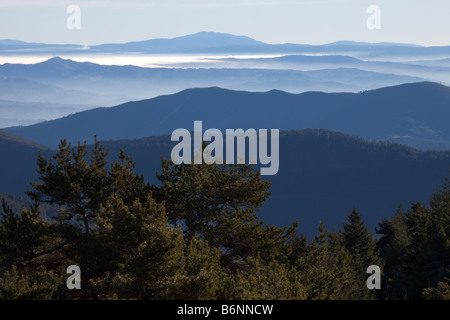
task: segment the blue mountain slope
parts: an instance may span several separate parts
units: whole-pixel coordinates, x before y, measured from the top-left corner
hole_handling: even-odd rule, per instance
[[[112,108],[99,108],[79,113],[55,120],[26,127],[14,127],[6,130],[51,147],[56,146],[60,138],[68,138],[73,141],[83,140],[92,141],[95,134],[102,140],[126,138],[136,138],[170,133],[177,128],[193,129],[193,121],[202,120],[205,128],[217,128],[223,130],[230,128],[273,128],[285,130],[312,128],[324,128],[338,131],[372,140],[381,140],[397,142],[423,149],[450,149],[450,88],[435,83],[423,82],[396,86],[358,93],[333,93],[311,92],[300,94],[292,94],[275,90],[267,92],[252,92],[227,90],[215,87],[184,90],[176,94],[163,96],[151,99],[126,103]]]
[[[142,52],[165,53],[175,52],[180,50],[191,51],[216,48],[243,46],[251,46],[262,45],[263,43],[245,36],[238,36],[229,34],[213,32],[201,32],[193,34],[169,39],[155,39],[143,41],[131,42],[120,44],[106,44],[95,46],[90,49],[93,51],[111,51],[120,50]]]
[[[423,47],[409,44],[389,43],[368,43],[345,41],[321,45],[295,44],[291,43],[281,44],[268,44],[246,37],[214,32],[199,32],[199,33],[168,39],[154,39],[124,43],[95,45],[88,48],[80,45],[60,45],[27,43],[10,41],[0,41],[0,51],[9,54],[16,52],[28,54],[45,53],[49,54],[76,53],[110,53],[139,52],[151,54],[168,53],[227,54],[233,53],[250,54],[276,53],[281,54],[318,54],[322,53],[333,54],[343,54],[369,58],[384,57],[396,58],[419,57],[435,57],[450,56],[450,46]]]
[[[376,143],[328,130],[302,130],[280,132],[280,170],[276,175],[262,177],[271,180],[271,195],[258,214],[267,223],[285,227],[298,219],[300,232],[310,236],[315,234],[320,220],[324,222],[327,228],[333,229],[340,227],[353,207],[359,208],[365,221],[372,231],[381,218],[392,216],[401,202],[406,209],[411,201],[426,201],[432,193],[440,189],[450,166],[450,152],[424,152],[396,144]],[[0,159],[0,192],[4,192],[23,195],[23,191],[30,188],[29,181],[37,181],[36,164],[39,149],[48,158],[52,156],[53,151],[16,136],[0,131],[0,149],[3,155]],[[161,157],[169,158],[171,150],[175,143],[170,141],[170,135],[130,140],[102,141],[102,143],[109,151],[108,156],[110,161],[115,161],[118,153],[122,149],[136,160],[136,172],[144,175],[145,180],[158,185],[155,174],[161,171]]]
[[[0,66],[0,77],[21,78],[61,86],[68,89],[106,94],[116,97],[118,95],[132,97],[127,100],[139,100],[159,95],[177,92],[188,88],[217,86],[230,89],[254,91],[262,91],[277,89],[297,93],[314,90],[319,90],[328,92],[345,91],[359,91],[403,83],[423,81],[423,78],[357,70],[356,68],[345,68],[327,69],[320,72],[292,70],[285,68],[277,70],[254,68],[196,68],[145,68],[133,66],[120,66],[102,65],[86,62],[77,62],[56,57],[37,64],[5,64]]]

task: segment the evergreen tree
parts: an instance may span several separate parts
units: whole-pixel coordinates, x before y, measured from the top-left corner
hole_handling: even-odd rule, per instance
[[[368,230],[363,222],[359,210],[353,209],[347,218],[347,222],[343,224],[342,240],[346,251],[350,254],[359,286],[358,294],[356,298],[361,299],[370,299],[374,297],[373,293],[366,286],[367,275],[366,270],[371,265],[376,265],[382,269],[384,264],[379,255],[379,252],[376,246],[376,241]]]
[[[409,249],[410,241],[406,223],[406,218],[401,205],[391,220],[385,219],[380,222],[379,225],[375,232],[382,235],[378,241],[377,246],[380,251],[380,255],[385,262],[382,279],[381,280],[382,284],[381,297],[389,299],[402,297],[404,290],[408,284],[404,281],[407,281],[404,276],[404,267],[406,264],[405,260]]]
[[[0,217],[0,299],[50,299],[54,297],[57,290],[63,283],[63,271],[60,264],[68,260],[58,252],[65,244],[54,231],[51,224],[40,217],[39,205],[33,204],[29,210],[24,209],[20,215],[15,214],[3,199],[2,204],[2,213]]]
[[[429,208],[419,203],[413,203],[406,213],[397,214],[391,221],[387,220],[382,222],[378,231],[382,236],[378,242],[386,262],[388,272],[387,277],[388,298],[401,299],[419,299],[423,298],[430,299],[439,295],[445,296],[447,279],[450,275],[449,269],[450,261],[450,208],[449,183],[447,179],[443,189],[430,199]],[[394,253],[398,253],[398,257],[394,257]]]
[[[52,270],[50,270],[40,267],[34,270],[29,270],[26,272],[23,270],[19,270],[13,265],[11,268],[0,273],[0,300],[48,300],[54,298],[54,295],[57,290],[59,285],[63,283],[62,275]]]
[[[357,209],[350,212],[342,231],[328,232],[321,223],[318,235],[311,242],[295,233],[296,224],[288,228],[268,226],[258,219],[256,212],[269,195],[270,182],[263,181],[253,167],[245,165],[175,165],[163,159],[160,187],[146,185],[142,176],[134,174],[134,160],[121,150],[117,160],[109,165],[106,160],[107,151],[96,141],[90,154],[85,143],[73,148],[63,139],[56,155],[48,161],[40,155],[38,162],[39,183],[32,183],[34,190],[27,193],[34,202],[28,209],[15,213],[3,200],[0,218],[0,299],[370,299],[376,296],[366,286],[366,268],[374,263],[382,269],[383,299],[449,299],[450,257],[450,184],[448,180],[441,191],[432,196],[428,207],[416,202],[405,212],[400,208],[391,219],[383,219],[376,230],[381,236],[377,243],[364,224]],[[70,291],[65,287],[66,267],[72,264],[80,266],[82,273],[82,289]],[[42,218],[40,207],[41,202],[60,205],[60,214],[52,221]]]
[[[180,231],[168,225],[167,217],[163,206],[159,205],[149,196],[144,206],[138,199],[129,207],[116,195],[110,198],[97,216],[98,227],[94,235],[102,245],[108,248],[114,258],[114,263],[107,271],[104,277],[93,279],[94,288],[102,297],[126,299],[136,298],[141,299],[164,299],[173,298],[176,293],[183,271],[184,264],[183,257],[183,239]]]
[[[425,288],[422,293],[423,298],[427,300],[450,300],[450,279],[446,278],[445,281],[439,281],[436,287]]]
[[[63,139],[59,146],[59,151],[53,156],[54,164],[52,160],[47,161],[40,153],[38,160],[38,169],[39,177],[42,182],[32,182],[35,191],[28,191],[27,193],[31,199],[41,202],[56,204],[62,207],[58,218],[62,221],[71,221],[75,217],[78,221],[82,221],[86,235],[90,232],[90,223],[97,215],[100,204],[105,202],[111,192],[111,184],[108,178],[106,164],[107,152],[95,138],[95,145],[90,155],[90,162],[86,159],[88,152],[86,146],[86,141],[82,146],[79,142],[77,148],[72,148],[70,143]]]
[[[181,287],[181,292],[176,296],[181,299],[216,299],[220,297],[229,299],[229,296],[223,296],[225,282],[229,277],[221,267],[220,260],[221,254],[219,249],[211,247],[205,242],[200,240],[197,236],[185,241],[185,266],[184,264],[185,279]]]
[[[323,223],[320,223],[318,236],[315,236],[313,241],[302,248],[296,253],[297,259],[296,264],[300,279],[300,281],[304,287],[307,299],[314,300],[328,300],[351,299],[355,290],[353,285],[354,277],[351,261],[349,255],[342,247],[340,242],[336,241],[338,235],[327,232]]]
[[[35,191],[27,191],[28,196],[35,201],[60,205],[58,220],[72,222],[74,218],[83,223],[85,233],[90,234],[90,225],[96,218],[101,204],[105,204],[111,193],[116,193],[129,205],[138,197],[144,203],[150,190],[150,186],[145,184],[142,176],[136,175],[133,171],[135,164],[132,158],[120,151],[117,161],[110,164],[112,169],[108,170],[107,156],[108,152],[95,137],[95,143],[88,156],[88,150],[85,142],[73,148],[66,140],[62,140],[59,146],[59,151],[53,156],[53,160],[46,160],[40,153],[38,160],[38,170],[40,182],[31,182]]]
[[[230,291],[226,293],[226,297],[233,299],[248,300],[254,299],[261,300],[302,300],[306,299],[305,288],[301,282],[300,275],[290,264],[284,263],[280,263],[274,260],[266,262],[258,257],[249,257],[247,268],[238,270],[237,274],[231,276],[229,283],[224,287]]]
[[[64,241],[54,233],[54,229],[50,223],[42,219],[39,215],[40,211],[38,205],[33,205],[30,210],[24,209],[20,215],[15,214],[3,200],[2,207],[2,213],[0,219],[0,268],[8,269],[14,265],[20,269],[27,268],[36,268],[40,266],[50,265],[55,263],[61,259],[54,256],[56,252],[65,245]]]
[[[271,226],[265,226],[257,217],[255,210],[259,209],[268,196],[270,183],[262,180],[259,172],[254,172],[254,167],[247,165],[227,165],[187,164],[175,165],[166,160],[162,160],[162,173],[157,176],[162,183],[161,187],[154,188],[155,199],[164,202],[171,222],[183,226],[185,235],[188,239],[197,236],[222,252],[222,262],[229,267],[236,268],[248,257],[260,254],[261,258],[266,259],[272,258],[283,259],[289,254],[290,248],[287,244],[288,239],[294,234],[296,224],[289,228],[279,228]]]

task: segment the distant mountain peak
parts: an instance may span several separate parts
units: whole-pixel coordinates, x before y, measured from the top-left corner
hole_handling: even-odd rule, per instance
[[[36,64],[36,65],[40,65],[41,67],[50,68],[48,71],[55,69],[55,70],[62,69],[67,71],[69,69],[71,70],[76,68],[80,66],[80,63],[69,59],[64,59],[58,56],[56,56],[42,62]]]
[[[162,52],[168,53],[173,52],[202,50],[214,48],[229,47],[244,47],[265,44],[246,36],[241,36],[224,33],[205,31],[196,33],[172,38],[166,38],[152,39],[141,41],[135,41],[126,43],[114,44],[106,44],[90,47],[94,50],[100,50],[111,49],[128,51],[143,52],[150,50],[157,53]]]
[[[102,65],[97,64],[89,62],[80,62],[73,60],[69,59],[65,59],[58,56],[56,56],[42,62],[35,64],[51,68],[62,68],[67,71],[70,70],[80,69],[81,68],[88,65],[91,66],[96,66],[101,67]]]
[[[247,36],[230,34],[229,33],[225,33],[209,31],[202,31],[196,33],[178,37],[174,38],[172,38],[172,40],[179,39],[191,39],[214,40],[225,40],[225,39],[233,41],[239,41],[256,44],[261,44],[264,42],[261,42]]]
[[[55,63],[55,62],[57,63],[65,61],[72,61],[69,59],[64,59],[58,56],[54,56],[56,57],[53,57],[45,61],[45,62],[50,63]]]

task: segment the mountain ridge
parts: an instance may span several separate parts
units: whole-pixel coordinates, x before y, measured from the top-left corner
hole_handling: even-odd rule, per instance
[[[139,40],[116,43],[106,43],[94,45],[89,45],[89,47],[93,48],[102,46],[147,43],[150,41],[166,41],[175,40],[173,41],[196,39],[194,40],[217,39],[240,40],[246,44],[269,44],[269,43],[257,40],[251,37],[243,35],[237,35],[228,33],[209,31],[201,31],[195,33],[182,35],[173,37],[161,38],[151,38]],[[314,46],[346,45],[376,45],[385,46],[383,45],[392,46],[417,46],[424,47],[420,45],[409,43],[378,42],[373,43],[361,41],[343,40],[328,43],[318,44]],[[34,45],[57,46],[66,46],[71,44],[54,44],[39,42],[30,42],[21,40],[9,39],[0,39],[0,45]],[[286,42],[284,43],[272,43],[272,45],[294,45],[313,46],[315,45],[303,43]],[[84,47],[87,44],[72,44],[74,46]]]
[[[275,176],[262,176],[272,182],[271,195],[258,214],[266,223],[280,226],[287,225],[296,220],[300,223],[299,231],[308,235],[315,234],[319,221],[323,221],[329,229],[342,225],[346,217],[354,206],[360,210],[367,224],[372,230],[382,218],[393,215],[399,204],[409,205],[409,201],[426,201],[434,192],[438,191],[450,169],[450,151],[422,151],[396,143],[375,142],[329,130],[319,129],[280,131],[280,169]],[[0,131],[0,145],[6,157],[0,157],[0,192],[21,195],[26,190],[31,190],[30,181],[37,181],[36,163],[39,151],[49,160],[56,151],[35,144],[21,138]],[[169,158],[172,148],[178,142],[172,142],[169,135],[136,139],[99,141],[108,151],[108,161],[115,161],[120,149],[130,155],[136,163],[135,172],[144,176],[145,181],[158,185],[155,174],[161,170],[161,157]],[[15,143],[6,144],[1,142],[11,140]],[[77,141],[70,141],[74,147]]]
[[[290,43],[272,44],[259,41],[249,37],[217,32],[201,32],[170,38],[147,39],[136,41],[118,43],[91,45],[46,44],[26,43],[22,42],[15,44],[8,41],[0,44],[0,50],[9,53],[15,51],[24,53],[23,49],[30,49],[32,53],[43,52],[89,53],[96,52],[133,52],[156,53],[255,53],[300,53],[311,53],[341,51],[370,57],[374,55],[393,56],[413,56],[427,54],[437,56],[450,53],[450,46],[432,46],[426,47],[413,44],[389,43],[368,43],[346,40],[323,44],[304,44]],[[220,46],[221,41],[224,45]]]
[[[220,86],[225,88],[252,91],[264,91],[272,89],[278,89],[297,93],[313,90],[319,90],[331,92],[342,91],[358,91],[403,83],[425,81],[420,77],[361,70],[354,68],[333,68],[330,64],[327,69],[317,70],[291,70],[287,68],[278,69],[250,68],[191,68],[143,67],[128,65],[103,65],[90,62],[81,62],[55,57],[42,62],[33,64],[8,64],[0,65],[0,77],[9,78],[21,78],[65,88],[66,89],[86,92],[85,96],[80,94],[80,99],[88,97],[91,92],[95,92],[97,96],[102,96],[102,102],[115,101],[117,103],[132,100],[140,100],[170,93],[174,93],[190,87]],[[112,103],[100,103],[96,105],[115,105]]]
[[[312,92],[293,94],[281,91],[253,92],[223,89],[218,87],[187,89],[171,95],[162,95],[151,99],[129,102],[113,107],[88,110],[55,120],[29,126],[6,128],[6,131],[20,135],[51,147],[56,146],[61,135],[71,140],[90,141],[95,134],[102,140],[143,137],[170,133],[177,128],[191,129],[195,120],[202,120],[205,127],[223,130],[230,128],[275,128],[284,130],[313,128],[317,129],[324,128],[362,137],[368,140],[382,140],[400,143],[428,150],[437,149],[441,150],[450,149],[450,131],[447,121],[450,117],[450,88],[437,83],[421,82],[388,87],[356,93],[334,93]]]

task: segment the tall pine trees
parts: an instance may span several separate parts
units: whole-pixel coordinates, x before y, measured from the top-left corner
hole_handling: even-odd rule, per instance
[[[400,209],[392,218],[381,221],[377,230],[381,236],[377,242],[364,224],[358,210],[352,210],[341,230],[329,233],[321,223],[317,236],[311,242],[295,233],[297,225],[285,228],[265,225],[255,214],[269,195],[270,182],[263,181],[253,167],[245,165],[177,165],[163,160],[159,186],[150,186],[135,172],[133,159],[121,151],[114,162],[108,164],[106,151],[97,140],[90,150],[85,144],[71,145],[64,140],[51,161],[39,156],[38,167],[40,182],[33,183],[34,190],[27,193],[35,202],[29,209],[15,213],[4,202],[0,219],[0,299],[373,299],[449,299],[450,259],[450,186],[448,180],[441,192],[434,195],[427,206],[415,202],[406,212]],[[70,291],[65,287],[66,267],[73,264],[80,266],[82,273],[82,289]],[[382,290],[377,290],[377,295],[366,287],[368,265],[378,265],[382,270]],[[52,220],[42,218],[39,206],[41,202],[57,205],[60,213]]]
[[[383,263],[376,246],[376,241],[363,222],[359,210],[353,209],[347,218],[347,222],[343,224],[342,240],[344,248],[350,255],[357,283],[358,289],[355,296],[352,298],[359,299],[369,299],[374,297],[372,292],[367,289],[366,282],[367,276],[366,269],[371,265],[376,265],[381,268],[383,268]]]
[[[265,226],[263,221],[259,220],[255,212],[269,196],[270,183],[262,180],[259,172],[254,172],[254,167],[247,165],[227,165],[187,164],[175,165],[164,159],[162,165],[162,173],[157,176],[162,184],[158,187],[154,187],[154,194],[157,200],[164,201],[170,221],[183,226],[185,235],[188,239],[197,236],[212,246],[220,249],[222,254],[221,261],[226,267],[235,269],[246,263],[247,257],[254,257],[258,255],[267,261],[273,258],[285,260],[290,251],[290,247],[286,244],[295,231],[296,224],[288,228],[280,228],[272,226]]]
[[[386,297],[396,299],[419,299],[424,298],[433,299],[444,298],[448,296],[448,288],[450,272],[450,185],[447,179],[443,189],[431,197],[428,207],[420,203],[414,203],[406,212],[400,211],[390,220],[386,220],[381,223],[377,232],[382,235],[379,242],[382,254],[385,259],[388,270]],[[392,258],[394,252],[397,256]]]

